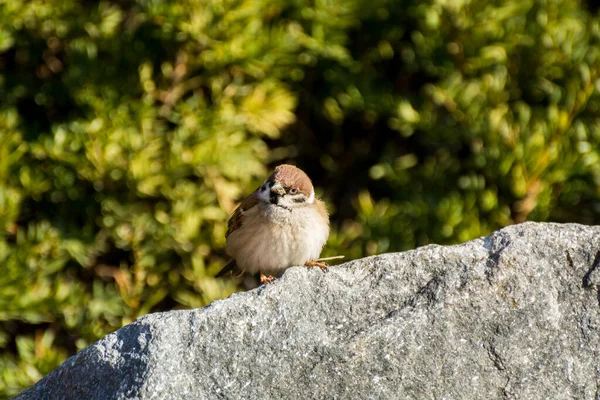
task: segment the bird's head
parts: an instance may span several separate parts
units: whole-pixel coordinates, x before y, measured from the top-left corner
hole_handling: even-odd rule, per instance
[[[314,203],[315,198],[313,185],[308,176],[300,169],[291,165],[284,164],[277,167],[273,173],[268,177],[258,190],[258,198],[262,201],[291,211],[296,208],[304,207]]]

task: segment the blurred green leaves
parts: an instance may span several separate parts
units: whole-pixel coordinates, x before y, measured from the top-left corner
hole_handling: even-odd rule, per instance
[[[0,0],[0,357],[0,396],[11,396],[38,380],[76,351],[145,313],[182,307],[199,307],[239,289],[236,283],[212,278],[224,262],[226,218],[241,198],[255,188],[274,164],[291,160],[307,171],[329,205],[334,228],[323,256],[345,254],[347,259],[434,243],[446,244],[467,241],[509,224],[529,219],[598,223],[600,212],[600,97],[600,19],[577,1],[438,1],[336,0],[307,3],[294,0],[162,1],[103,2]]]

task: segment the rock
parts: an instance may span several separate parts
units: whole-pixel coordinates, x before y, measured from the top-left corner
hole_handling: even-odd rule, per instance
[[[600,315],[598,286],[600,273],[600,227],[527,223],[506,228],[489,236],[456,246],[427,246],[411,251],[365,258],[334,267],[326,273],[319,269],[291,268],[273,284],[217,301],[202,309],[150,314],[115,332],[75,355],[16,399],[193,399],[216,398],[230,399],[387,398],[426,399],[567,399],[591,399],[600,397]]]

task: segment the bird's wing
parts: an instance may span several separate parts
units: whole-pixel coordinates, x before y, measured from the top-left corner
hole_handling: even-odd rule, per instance
[[[228,222],[228,227],[227,231],[226,236],[227,237],[233,232],[238,229],[242,226],[242,221],[244,212],[256,206],[258,203],[257,191],[255,191],[246,198],[242,202],[235,210],[231,216]]]
[[[226,238],[233,232],[238,229],[242,226],[242,221],[244,212],[256,206],[258,203],[257,191],[255,191],[245,199],[242,202],[235,210],[232,214],[228,222],[228,228],[226,234]],[[232,259],[219,271],[215,277],[221,277],[230,272],[235,272],[239,271],[239,267],[238,267],[235,259]]]

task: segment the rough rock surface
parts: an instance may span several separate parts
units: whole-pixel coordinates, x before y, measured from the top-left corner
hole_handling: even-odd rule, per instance
[[[600,227],[527,223],[506,228],[484,238],[451,247],[429,246],[406,252],[366,258],[330,268],[328,274],[317,269],[292,268],[273,284],[215,302],[203,309],[159,313],[145,316],[78,353],[30,389],[22,393],[17,399],[130,399],[239,399],[379,398],[434,399],[587,399],[600,398],[600,314],[598,285],[600,281]]]

